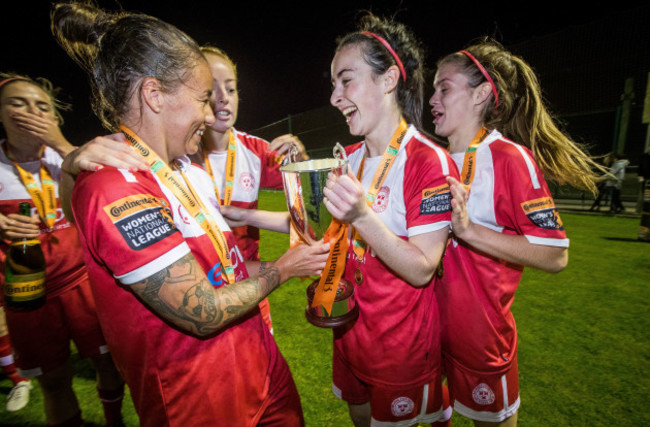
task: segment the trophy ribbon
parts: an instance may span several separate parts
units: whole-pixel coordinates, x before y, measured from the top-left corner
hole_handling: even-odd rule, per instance
[[[339,282],[345,270],[347,251],[348,253],[348,225],[336,219],[333,219],[325,234],[324,238],[331,243],[330,252],[325,267],[324,271],[316,288],[311,306],[313,308],[321,307],[330,316],[337,292]]]

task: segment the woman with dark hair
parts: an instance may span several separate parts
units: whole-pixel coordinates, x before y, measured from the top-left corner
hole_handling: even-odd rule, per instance
[[[0,118],[7,136],[0,152],[0,225],[2,273],[11,239],[39,239],[46,260],[45,305],[33,310],[6,309],[7,323],[16,359],[16,365],[24,376],[36,378],[42,388],[47,423],[53,425],[79,425],[83,423],[77,399],[72,387],[73,372],[70,356],[70,340],[74,341],[79,354],[90,359],[97,371],[97,389],[103,404],[108,425],[121,423],[121,408],[124,389],[124,383],[114,365],[102,334],[76,229],[62,214],[59,199],[62,157],[75,149],[61,133],[62,117],[59,110],[67,108],[55,98],[57,91],[47,79],[11,74],[0,74]],[[34,207],[32,216],[18,215],[19,203],[27,201]],[[11,394],[7,407],[9,411],[20,409],[11,402],[16,396]],[[29,383],[21,382],[22,394],[29,390]]]
[[[516,326],[510,308],[525,265],[549,272],[559,272],[566,266],[568,259],[568,240],[544,177],[579,188],[595,191],[599,167],[570,139],[557,128],[542,102],[540,86],[531,66],[495,42],[485,41],[444,57],[439,61],[434,83],[435,92],[430,101],[437,135],[448,139],[450,153],[461,173],[461,181],[448,177],[452,195],[452,224],[453,238],[444,256],[442,274],[435,286],[441,316],[443,359],[452,405],[456,411],[474,420],[476,425],[516,425],[519,402]]]
[[[196,153],[204,132],[216,120],[210,107],[213,85],[210,68],[198,45],[181,30],[148,15],[127,13],[111,14],[86,4],[56,4],[52,14],[52,28],[62,46],[91,76],[97,114],[109,129],[120,129],[149,167],[147,171],[130,171],[105,167],[95,173],[81,173],[75,182],[71,205],[80,231],[102,326],[119,368],[129,386],[142,425],[300,425],[304,423],[298,394],[287,366],[259,312],[258,303],[287,278],[320,273],[327,257],[329,245],[297,246],[273,262],[244,262],[234,236],[208,196],[213,190],[212,180],[202,169],[191,165],[187,155]],[[70,155],[67,164],[75,165],[75,158]]]
[[[346,151],[351,169],[349,174],[338,177],[331,176],[324,193],[326,206],[333,216],[350,225],[350,242],[343,278],[356,283],[355,297],[359,312],[359,319],[334,330],[333,384],[334,393],[348,404],[351,418],[356,425],[410,425],[448,420],[451,410],[443,403],[441,381],[438,311],[432,280],[447,241],[451,212],[449,189],[445,180],[446,176],[458,177],[455,166],[445,150],[433,143],[419,131],[423,99],[423,61],[421,48],[413,35],[404,25],[368,14],[362,18],[357,32],[350,33],[339,40],[331,68],[333,90],[330,101],[344,115],[351,134],[364,137],[364,141],[347,147]]]

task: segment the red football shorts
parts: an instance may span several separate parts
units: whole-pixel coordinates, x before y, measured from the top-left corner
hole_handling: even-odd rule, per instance
[[[17,312],[6,310],[7,323],[15,355],[15,363],[23,376],[34,377],[63,365],[70,358],[70,339],[74,342],[81,357],[92,357],[108,352],[95,310],[95,304],[87,278],[79,284],[57,296],[48,299],[44,306],[33,311]]]
[[[333,356],[333,391],[336,396],[350,404],[359,404],[370,403],[372,420],[373,425],[379,423],[383,426],[396,425],[411,425],[419,423],[430,423],[449,420],[452,412],[451,407],[443,407],[442,388],[442,379],[440,373],[434,374],[429,383],[405,389],[370,385],[358,379],[339,357]]]
[[[518,367],[516,358],[514,358],[508,370],[503,373],[480,373],[462,369],[443,356],[444,367],[447,375],[447,382],[453,409],[462,415],[474,420],[489,422],[499,422],[503,421],[516,413],[520,404],[518,377]]]

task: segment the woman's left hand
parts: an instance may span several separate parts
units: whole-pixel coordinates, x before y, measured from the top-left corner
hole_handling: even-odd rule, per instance
[[[326,187],[324,188],[325,202],[327,208],[332,215],[339,220],[350,223],[354,223],[368,213],[370,209],[365,200],[365,192],[362,185],[351,170],[345,175],[337,176],[332,173],[329,174]]]
[[[306,149],[298,137],[292,134],[286,134],[276,138],[271,141],[269,148],[272,151],[277,151],[278,156],[285,155],[285,156],[290,155],[290,149],[292,145],[296,146],[297,150],[295,161],[300,161],[309,160],[310,156],[306,153]]]

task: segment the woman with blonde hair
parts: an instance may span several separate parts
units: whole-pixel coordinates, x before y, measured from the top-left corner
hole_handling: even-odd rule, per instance
[[[568,240],[545,178],[595,192],[599,168],[578,145],[557,128],[543,103],[539,84],[531,66],[495,42],[486,40],[439,60],[434,83],[435,92],[430,101],[436,133],[449,141],[449,151],[460,171],[460,181],[448,177],[452,195],[452,239],[446,251],[436,288],[441,317],[443,358],[452,404],[456,411],[474,420],[476,425],[515,425],[519,406],[516,327],[510,308],[525,265],[549,272],[559,272],[566,266],[568,259]]]

